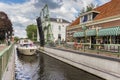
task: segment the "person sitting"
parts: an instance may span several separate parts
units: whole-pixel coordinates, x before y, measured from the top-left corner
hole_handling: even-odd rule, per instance
[[[81,42],[80,43],[77,47],[77,49],[82,49],[83,46]]]
[[[78,40],[75,40],[74,45],[74,49],[77,49],[78,44],[77,41]]]

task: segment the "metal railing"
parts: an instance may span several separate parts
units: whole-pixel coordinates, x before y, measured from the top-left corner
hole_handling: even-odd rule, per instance
[[[97,44],[83,43],[78,43],[78,45],[82,44],[82,48],[81,49],[85,51],[86,50],[90,50],[88,49],[93,50],[104,51],[116,53],[120,53],[120,44]],[[67,43],[67,46],[65,47],[69,47],[73,48],[71,47],[72,45],[73,47],[74,43],[69,44],[71,43]]]
[[[94,45],[94,49],[99,50],[112,52],[120,53],[120,44],[94,44],[93,47]]]
[[[4,73],[7,68],[8,62],[13,50],[14,44],[12,44],[6,48],[2,51],[0,53],[0,80],[1,80]]]

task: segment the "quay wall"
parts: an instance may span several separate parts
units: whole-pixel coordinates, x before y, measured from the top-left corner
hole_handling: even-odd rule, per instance
[[[94,54],[81,53],[78,51],[74,51],[62,50],[50,48],[44,48],[44,50],[38,50],[41,52],[55,58],[60,60],[71,65],[81,69],[88,72],[100,77],[107,80],[120,80],[120,59],[110,58],[111,57],[102,56]]]

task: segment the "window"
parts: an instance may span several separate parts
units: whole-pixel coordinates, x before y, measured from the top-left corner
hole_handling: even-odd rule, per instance
[[[83,22],[86,22],[88,20],[88,16],[86,14],[83,18]]]
[[[104,36],[103,39],[103,43],[106,44],[110,44],[110,36]]]
[[[114,44],[120,44],[120,36],[111,36],[111,43]]]
[[[57,17],[57,22],[59,22],[59,19]]]
[[[61,24],[63,21],[61,18],[60,20]]]
[[[59,31],[61,31],[61,26],[59,26]]]
[[[91,13],[89,14],[88,15],[88,21],[92,20],[92,13]]]
[[[58,34],[58,39],[62,40],[61,39],[61,34]]]

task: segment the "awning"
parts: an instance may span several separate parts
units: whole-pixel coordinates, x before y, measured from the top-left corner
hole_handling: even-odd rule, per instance
[[[86,32],[86,36],[96,36],[96,30],[94,29],[90,29],[92,30],[87,30]]]
[[[73,37],[84,37],[84,32],[75,32],[73,35]]]
[[[98,32],[98,36],[110,36],[115,35],[113,36],[117,35],[115,36],[120,35],[120,27],[113,27],[111,28],[100,29]]]

